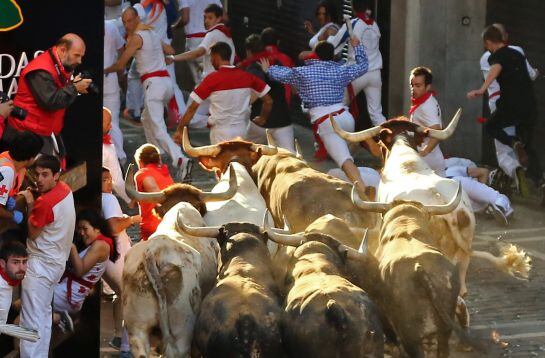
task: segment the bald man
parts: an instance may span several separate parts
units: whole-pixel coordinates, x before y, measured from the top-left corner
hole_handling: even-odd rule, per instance
[[[75,100],[78,94],[85,94],[92,81],[88,79],[82,79],[78,74],[72,81],[71,77],[76,67],[80,64],[85,53],[85,43],[78,35],[70,33],[59,39],[55,45],[32,60],[22,71],[18,85],[18,91],[13,104],[27,111],[26,119],[22,120],[9,115],[6,128],[0,128],[3,132],[3,138],[4,144],[8,144],[16,132],[25,130],[33,132],[41,136],[44,140],[44,145],[41,152],[45,154],[55,155],[59,157],[64,156],[64,148],[60,134],[63,127],[65,111]]]

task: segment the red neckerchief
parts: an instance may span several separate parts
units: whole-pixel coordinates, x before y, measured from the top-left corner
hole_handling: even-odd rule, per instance
[[[98,234],[97,238],[95,239],[97,240],[106,242],[109,246],[110,250],[110,255],[109,253],[110,260],[113,256],[114,252],[113,240],[112,239],[101,234]]]
[[[271,60],[269,53],[265,51],[263,51],[258,53],[254,54],[240,62],[239,61],[238,67],[244,69],[246,68],[253,63],[258,61],[264,58],[268,58],[270,62]]]
[[[412,115],[417,108],[422,104],[428,100],[431,96],[435,96],[436,93],[434,91],[430,91],[418,98],[411,98],[411,101],[412,105],[409,111],[409,114]]]
[[[112,138],[110,134],[103,134],[103,144],[107,144],[108,145],[112,144]]]
[[[222,23],[220,23],[207,30],[206,32],[208,33],[215,30],[221,31],[223,33],[229,38],[232,38],[231,29]]]
[[[374,24],[374,20],[369,16],[367,12],[357,12],[356,15],[356,17],[360,19],[368,25],[370,26]]]
[[[13,279],[11,279],[7,273],[0,267],[0,275],[10,286],[15,287],[21,284],[21,280]]]
[[[70,81],[71,76],[71,72],[67,72],[58,55],[56,46],[52,46],[50,53],[53,55],[53,59],[55,66],[58,71],[59,77],[61,77],[61,81],[64,83],[68,83],[68,81]]]

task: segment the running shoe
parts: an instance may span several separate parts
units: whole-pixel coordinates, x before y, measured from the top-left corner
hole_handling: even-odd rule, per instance
[[[67,311],[63,311],[61,312],[60,313],[60,320],[58,324],[59,327],[63,333],[72,332],[74,331],[74,325],[72,319]]]

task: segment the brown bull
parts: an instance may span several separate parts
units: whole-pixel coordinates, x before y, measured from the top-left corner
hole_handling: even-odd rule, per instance
[[[293,357],[383,357],[383,334],[378,311],[365,292],[347,279],[348,275],[346,264],[347,257],[366,261],[366,256],[326,235],[316,232],[289,235],[281,234],[265,226],[269,238],[280,244],[297,246],[290,262],[286,279],[288,290],[285,304],[286,318],[286,325],[283,336],[288,354]]]
[[[217,238],[221,248],[221,258],[222,264],[216,285],[203,301],[195,328],[194,342],[199,354],[208,357],[284,357],[280,328],[283,314],[279,301],[278,290],[272,276],[272,265],[266,244],[267,239],[258,226],[247,223],[230,223],[217,228],[192,228],[184,227],[183,230],[193,235],[212,236]]]

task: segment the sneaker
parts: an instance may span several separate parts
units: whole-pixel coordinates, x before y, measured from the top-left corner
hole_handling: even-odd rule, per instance
[[[177,170],[175,174],[175,181],[183,183],[191,183],[192,179],[193,160],[189,158],[179,158],[177,168]]]
[[[58,324],[59,327],[63,333],[72,332],[74,331],[74,327],[72,319],[67,311],[63,311],[61,312],[60,313],[60,320]]]
[[[515,173],[517,188],[521,196],[525,198],[529,197],[529,189],[524,169],[521,167],[517,167]]]
[[[529,161],[528,156],[524,148],[523,142],[517,141],[513,143],[513,149],[522,167],[528,167]]]
[[[514,209],[510,209],[509,215],[505,212],[501,206],[491,203],[487,208],[487,212],[492,215],[499,224],[506,226],[509,224],[508,220],[508,216],[511,215]]]
[[[117,350],[120,350],[121,346],[121,337],[115,336],[109,341],[108,345],[113,348]]]

